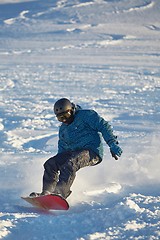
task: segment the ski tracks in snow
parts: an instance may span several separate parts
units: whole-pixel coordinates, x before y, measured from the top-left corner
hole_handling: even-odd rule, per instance
[[[85,240],[102,239],[129,239],[131,235],[133,238],[146,236],[152,239],[158,239],[159,235],[160,211],[159,209],[160,197],[145,195],[134,193],[128,195],[127,192],[121,192],[117,195],[111,191],[113,191],[121,186],[115,183],[107,186],[108,192],[102,190],[94,191],[94,196],[92,192],[92,200],[87,200],[71,206],[70,210],[66,212],[61,211],[52,213],[39,212],[33,208],[32,213],[27,213],[27,207],[26,212],[20,213],[21,212],[13,213],[5,213],[5,209],[1,212],[0,231],[1,233],[0,238],[8,235],[7,239],[19,239],[24,240],[27,238],[34,239],[35,236],[40,239],[57,239],[66,239],[69,237],[70,240],[81,239]],[[72,235],[67,230],[69,225],[72,230]],[[32,224],[34,227],[31,232],[26,230],[31,227]],[[25,208],[19,207],[19,210],[25,210]],[[46,231],[50,233],[46,236]],[[51,227],[55,230],[50,231]],[[93,201],[95,196],[96,201]],[[23,233],[25,230],[25,237]]]

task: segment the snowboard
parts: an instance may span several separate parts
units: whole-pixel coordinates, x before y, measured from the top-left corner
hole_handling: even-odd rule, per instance
[[[24,200],[36,207],[41,209],[48,210],[67,210],[69,209],[69,205],[67,201],[62,197],[58,195],[54,194],[50,194],[50,195],[39,196],[35,197],[29,197],[31,196],[25,197],[20,197]]]

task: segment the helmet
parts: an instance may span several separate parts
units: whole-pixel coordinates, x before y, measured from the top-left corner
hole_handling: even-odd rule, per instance
[[[56,115],[59,114],[66,112],[66,111],[71,110],[74,114],[75,107],[76,106],[72,103],[66,98],[61,98],[63,99],[59,99],[54,105],[54,112]]]

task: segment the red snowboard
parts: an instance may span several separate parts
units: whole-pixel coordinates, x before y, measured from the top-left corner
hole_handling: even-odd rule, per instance
[[[20,197],[31,204],[36,207],[47,210],[67,210],[69,209],[69,205],[67,201],[65,199],[58,195],[52,194],[48,195],[47,195],[35,197]]]

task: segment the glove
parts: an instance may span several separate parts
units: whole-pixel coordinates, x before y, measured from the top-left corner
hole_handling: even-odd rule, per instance
[[[123,151],[122,150],[118,145],[117,143],[113,142],[110,146],[110,150],[112,157],[114,157],[117,161],[118,159],[117,155],[118,156],[120,157]]]

